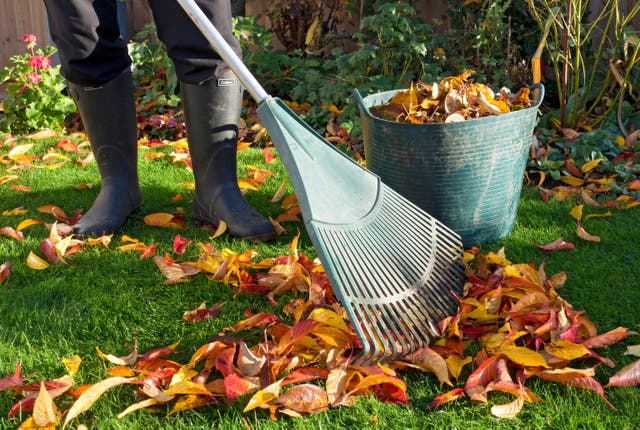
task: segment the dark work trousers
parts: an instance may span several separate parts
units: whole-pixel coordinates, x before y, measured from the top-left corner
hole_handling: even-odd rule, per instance
[[[118,25],[116,0],[44,0],[52,39],[56,45],[61,65],[61,73],[69,82],[90,87],[97,87],[118,76],[132,64],[128,54],[126,41],[121,38]],[[159,38],[166,47],[168,55],[174,63],[178,78],[185,83],[198,84],[227,72],[228,68],[185,12],[175,0],[149,0]],[[231,11],[230,0],[196,0],[196,2],[237,54],[241,55],[239,44],[232,34]]]

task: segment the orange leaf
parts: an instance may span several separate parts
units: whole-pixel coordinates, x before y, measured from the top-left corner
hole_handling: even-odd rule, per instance
[[[462,388],[457,388],[440,395],[436,396],[432,402],[427,406],[432,409],[436,407],[441,406],[445,404],[455,400],[465,395],[465,390]]]
[[[168,213],[164,213],[156,213],[147,215],[142,219],[147,225],[165,228],[181,229],[185,227],[185,222],[181,217]]]
[[[293,387],[277,398],[276,403],[280,405],[298,412],[303,412],[312,414],[321,412],[327,410],[329,405],[327,394],[322,388],[312,384],[302,384]]]
[[[46,205],[38,208],[38,211],[44,213],[52,215],[55,219],[61,222],[68,223],[68,218],[66,214],[62,209],[57,206],[53,205]]]
[[[329,378],[331,378],[331,373],[337,369],[333,369],[330,373],[328,369],[313,367],[301,367],[294,370],[285,377],[282,383],[282,387],[289,385],[312,381],[312,380],[317,379],[327,379],[327,391],[329,391]],[[328,394],[331,396],[331,393]]]
[[[594,337],[593,337],[582,342],[582,344],[587,348],[596,349],[611,345],[625,339],[629,334],[629,329],[622,327],[618,327],[608,332]]]
[[[23,234],[19,231],[14,230],[12,227],[6,226],[8,227],[4,227],[0,228],[0,235],[3,235],[9,237],[18,241],[22,241],[25,239]]]
[[[57,408],[50,394],[46,388],[44,382],[41,382],[40,391],[34,403],[33,418],[37,427],[44,427],[55,426],[60,422],[61,414]]]
[[[425,371],[432,371],[441,384],[446,384],[450,386],[453,386],[449,378],[449,373],[447,364],[443,357],[427,346],[407,356],[405,359]]]

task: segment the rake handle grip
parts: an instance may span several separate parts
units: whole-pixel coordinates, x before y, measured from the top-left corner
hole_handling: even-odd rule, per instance
[[[216,51],[236,75],[241,82],[255,101],[259,103],[270,96],[268,94],[222,36],[194,0],[177,0],[180,5]]]

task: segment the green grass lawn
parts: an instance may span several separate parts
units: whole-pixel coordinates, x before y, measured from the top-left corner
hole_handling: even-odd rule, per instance
[[[39,252],[39,242],[48,236],[48,229],[37,225],[24,230],[25,240],[20,242],[0,235],[0,263],[11,260],[14,273],[0,285],[0,377],[14,372],[16,363],[22,362],[22,373],[35,382],[65,374],[61,359],[79,355],[83,361],[76,382],[91,383],[104,379],[107,365],[96,353],[96,348],[120,356],[129,354],[128,347],[137,335],[140,352],[180,341],[179,349],[185,359],[212,336],[240,320],[246,308],[276,312],[262,297],[235,296],[231,288],[195,275],[189,282],[168,285],[151,259],[140,260],[139,254],[117,251],[121,235],[115,235],[109,249],[94,246],[67,258],[67,264],[55,264],[40,272],[26,266],[29,251]],[[272,422],[264,409],[242,414],[247,398],[168,416],[139,411],[119,420],[115,416],[135,401],[131,388],[117,388],[100,398],[96,404],[73,423],[101,429],[182,429],[190,428],[315,429],[356,428],[421,429],[631,429],[640,427],[640,391],[637,387],[605,389],[606,397],[618,408],[616,412],[594,393],[538,380],[526,382],[543,401],[527,405],[514,420],[500,420],[490,416],[490,405],[461,400],[432,411],[427,408],[433,397],[445,391],[430,373],[406,373],[410,406],[387,405],[370,398],[361,398],[356,405],[302,418],[283,418]],[[576,237],[574,220],[568,215],[573,202],[543,202],[536,190],[524,189],[515,227],[509,238],[482,248],[482,252],[504,248],[510,261],[544,263],[547,274],[567,271],[569,279],[560,294],[577,309],[583,309],[601,333],[619,326],[640,330],[640,209],[617,212],[614,217],[585,220],[584,225],[588,232],[602,237],[601,243],[587,242]],[[218,249],[226,247],[240,253],[255,248],[261,257],[284,255],[297,231],[301,231],[301,252],[315,256],[302,224],[285,223],[288,232],[271,243],[256,245],[223,237],[210,240],[211,232],[195,227],[191,220],[190,192],[179,184],[193,180],[183,164],[173,164],[170,157],[148,160],[140,157],[143,207],[125,226],[124,233],[148,244],[158,243],[157,255],[172,251],[173,237],[178,233],[197,242],[211,243]],[[95,163],[86,168],[70,163],[58,169],[36,168],[8,171],[14,164],[0,165],[0,176],[19,175],[19,181],[0,185],[0,212],[22,206],[29,211],[21,216],[0,216],[0,226],[16,227],[23,219],[38,218],[51,222],[53,218],[36,210],[43,205],[55,204],[70,214],[80,207],[88,208],[97,192],[98,180]],[[278,160],[266,167],[275,173],[259,191],[249,191],[246,198],[263,213],[275,217],[283,210],[269,201],[286,176]],[[188,228],[178,231],[146,226],[141,217],[159,211],[175,212],[179,206],[184,209]],[[228,301],[217,319],[195,324],[182,321],[182,314],[204,303],[211,304]],[[21,419],[6,420],[9,409],[17,400],[8,391],[0,394],[0,428],[18,428]],[[633,357],[623,355],[625,346],[640,343],[638,336],[602,351],[620,367],[633,361]],[[548,243],[560,237],[577,245],[575,250],[549,253],[538,250],[535,245]],[[244,173],[248,164],[263,166],[261,151],[253,150],[240,152],[239,172]],[[39,140],[29,154],[42,155],[60,139]],[[615,370],[600,366],[596,375],[603,384]],[[511,400],[508,395],[490,394],[491,403],[505,403]],[[93,190],[77,190],[76,185],[85,181],[97,185]],[[29,192],[10,190],[10,185],[17,183],[31,187]],[[187,195],[184,200],[173,204],[170,198],[179,193]],[[195,246],[183,258],[197,257]],[[0,152],[3,156],[10,150],[6,144]]]

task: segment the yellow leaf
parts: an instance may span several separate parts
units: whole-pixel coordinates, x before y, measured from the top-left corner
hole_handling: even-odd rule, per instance
[[[491,407],[491,414],[499,418],[510,419],[514,418],[521,411],[524,404],[524,400],[523,397],[518,397],[513,401],[509,403],[501,405],[495,405]]]
[[[453,377],[456,381],[459,377],[463,367],[467,364],[471,363],[473,359],[470,355],[464,358],[454,354],[448,356],[445,360],[449,371]]]
[[[615,182],[615,176],[613,177],[604,178],[598,179],[594,179],[588,178],[587,181],[590,182],[595,183],[600,185],[604,185],[609,184]]]
[[[133,404],[127,408],[119,414],[118,414],[117,418],[120,419],[133,412],[138,410],[157,405],[163,403],[154,398],[149,398],[142,401]]]
[[[16,229],[18,231],[20,231],[24,229],[33,225],[41,224],[41,221],[36,220],[32,219],[26,219],[28,220],[23,220],[23,221],[19,223]]]
[[[581,168],[582,173],[586,173],[594,169],[600,162],[604,161],[604,159],[602,158],[598,158],[593,160],[592,160],[584,164]]]
[[[35,401],[34,405],[33,416],[36,426],[41,427],[46,427],[58,424],[62,415],[57,408],[50,394],[46,388],[44,382],[41,382],[40,391]]]
[[[545,350],[549,353],[557,357],[561,358],[565,360],[571,360],[583,357],[584,356],[590,354],[590,352],[588,348],[581,344],[576,344],[572,342],[564,340],[559,341],[547,343],[545,346]]]
[[[600,213],[595,213],[589,214],[585,216],[585,220],[588,219],[592,218],[607,217],[613,216],[613,213],[610,211],[606,211],[608,212]]]
[[[217,227],[215,232],[214,233],[209,239],[213,240],[214,239],[220,236],[226,232],[227,228],[227,224],[222,220],[220,220]]]
[[[247,412],[258,407],[263,407],[274,400],[279,396],[280,389],[283,379],[282,379],[270,384],[270,385],[254,394],[242,412]]]
[[[579,204],[577,205],[576,205],[571,209],[570,214],[575,220],[579,221],[582,217],[583,208],[583,204]]]
[[[63,364],[67,370],[70,376],[72,376],[76,374],[80,365],[82,361],[80,357],[81,356],[76,355],[69,359],[62,359]]]
[[[27,266],[35,270],[43,270],[49,267],[49,263],[35,254],[31,251],[29,252],[26,262]]]
[[[543,356],[539,353],[525,347],[510,346],[500,351],[500,352],[513,362],[520,365],[530,367],[543,367],[547,368],[549,367]]]
[[[31,148],[33,148],[34,144],[24,144],[22,145],[17,145],[12,149],[9,151],[8,156],[11,160],[21,155],[23,155],[27,153]]]
[[[566,183],[572,186],[581,186],[585,183],[582,179],[572,176],[561,176],[560,178],[562,182]]]
[[[111,377],[93,385],[81,394],[79,398],[75,402],[68,411],[63,425],[63,429],[71,421],[83,412],[89,409],[98,398],[108,390],[116,386],[131,383],[135,378]]]
[[[20,179],[19,176],[15,175],[7,175],[9,176],[4,176],[0,177],[0,185],[10,182],[12,182],[16,181]]]
[[[343,318],[333,311],[329,309],[323,308],[317,308],[311,313],[309,318],[317,322],[321,323],[337,328],[346,332],[350,332]]]

